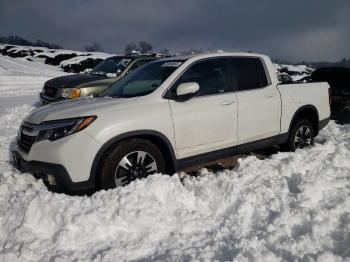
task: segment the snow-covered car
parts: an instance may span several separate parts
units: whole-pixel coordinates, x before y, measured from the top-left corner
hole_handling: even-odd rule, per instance
[[[62,61],[67,60],[82,54],[82,52],[78,52],[70,50],[55,50],[52,52],[48,52],[40,53],[41,56],[44,56],[45,54],[46,58],[45,62],[46,64],[55,65],[59,65]]]
[[[280,85],[281,84],[289,84],[293,82],[293,80],[291,76],[286,73],[281,73],[277,75],[277,77]]]
[[[13,48],[9,49],[7,55],[10,57],[14,58],[21,57],[33,56],[35,53],[27,47],[18,46]]]
[[[89,53],[85,55],[81,56],[79,56],[66,60],[65,60],[60,63],[60,67],[66,72],[73,73],[79,73],[83,72],[87,69],[92,69],[105,59],[112,56],[112,55],[100,52],[95,52],[93,53]]]
[[[44,85],[43,89],[39,96],[42,103],[45,104],[58,101],[92,95],[96,95],[119,80],[123,77],[142,65],[155,60],[159,58],[151,56],[114,56],[106,59],[96,66],[92,71],[85,74],[77,74],[59,77],[48,80]]]
[[[7,44],[3,46],[1,51],[1,55],[8,55],[9,50],[11,50],[11,49],[16,47],[13,45],[9,45]]]
[[[156,173],[171,174],[188,166],[258,149],[279,145],[291,151],[312,145],[315,137],[321,129],[327,125],[330,116],[329,95],[329,85],[325,83],[294,84],[279,86],[276,74],[270,59],[264,55],[249,53],[218,53],[181,57],[174,57],[151,62],[132,72],[97,96],[56,103],[39,108],[29,114],[22,122],[18,135],[18,143],[13,153],[14,162],[18,169],[28,172],[39,174],[50,189],[71,194],[91,193],[98,189],[106,189],[127,184],[131,181]]]

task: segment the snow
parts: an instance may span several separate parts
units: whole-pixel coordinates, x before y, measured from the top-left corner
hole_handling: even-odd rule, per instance
[[[183,173],[168,176],[157,174],[118,189],[98,192],[90,197],[74,197],[49,192],[41,181],[28,174],[21,174],[10,164],[9,149],[13,147],[17,131],[21,121],[30,110],[34,109],[38,100],[37,93],[45,80],[55,75],[63,74],[58,68],[0,56],[0,83],[9,86],[0,92],[0,261],[205,261],[297,261],[350,261],[350,126],[340,126],[332,122],[317,136],[315,146],[295,153],[277,153],[261,161],[253,155],[239,159],[237,165],[231,170],[224,170],[214,173],[204,169],[194,178]],[[16,86],[20,84],[36,83],[37,89],[25,86],[19,93]],[[27,88],[32,90],[25,95],[21,95]]]

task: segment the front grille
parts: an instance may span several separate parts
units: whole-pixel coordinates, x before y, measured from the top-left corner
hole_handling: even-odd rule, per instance
[[[45,84],[43,90],[43,95],[44,95],[48,97],[54,98],[56,95],[58,89],[56,89],[58,88],[50,85]]]
[[[20,128],[20,130],[18,136],[18,144],[21,149],[25,152],[28,153],[35,142],[37,138],[37,133],[30,124],[25,123],[24,122]]]

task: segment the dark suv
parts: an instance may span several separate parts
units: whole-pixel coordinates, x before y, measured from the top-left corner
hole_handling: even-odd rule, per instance
[[[59,77],[48,80],[44,85],[42,92],[40,94],[40,99],[43,104],[85,96],[97,94],[99,93],[116,82],[124,76],[142,65],[158,59],[157,57],[149,56],[115,56],[106,59],[97,65],[90,73],[84,74],[77,74]]]

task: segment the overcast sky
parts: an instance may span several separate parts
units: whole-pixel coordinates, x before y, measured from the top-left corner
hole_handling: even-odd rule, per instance
[[[89,0],[0,0],[0,35],[4,36],[16,34],[30,40],[40,39],[50,42],[59,44],[71,49],[80,49],[95,42],[99,43],[107,52],[122,52],[126,44],[133,41],[145,40],[153,44],[155,50],[167,48],[173,51],[187,50],[191,48],[196,48],[231,51],[252,51],[266,53],[276,58],[289,59],[296,61],[304,60],[313,61],[325,60],[334,61],[346,57],[350,57],[350,0],[243,0],[239,1],[227,0]]]

